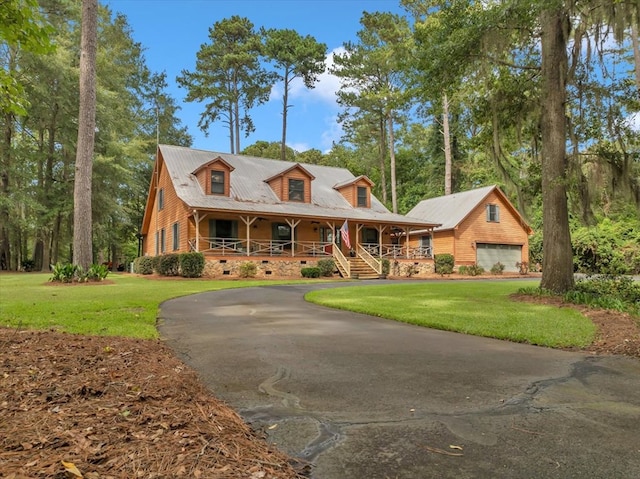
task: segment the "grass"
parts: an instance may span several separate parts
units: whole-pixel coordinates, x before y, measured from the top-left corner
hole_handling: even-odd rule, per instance
[[[508,297],[524,285],[533,284],[520,281],[432,282],[334,288],[308,293],[306,297],[309,301],[327,306],[354,311],[433,328],[553,347],[586,346],[592,342],[595,332],[592,322],[573,309],[512,301]],[[157,338],[156,321],[159,305],[168,299],[206,291],[255,286],[300,283],[309,281],[245,280],[197,280],[167,279],[157,280],[123,274],[112,274],[108,276],[109,284],[66,285],[49,282],[50,275],[37,273],[22,274],[0,274],[0,326],[39,329],[52,329],[78,334],[124,336],[142,338]]]
[[[78,285],[69,285],[49,282],[51,275],[43,273],[0,274],[0,326],[36,329],[52,329],[78,334],[133,337],[140,338],[157,338],[156,321],[159,305],[168,299],[206,291],[253,286],[299,283],[304,281],[252,280],[233,281],[229,280],[194,280],[168,279],[156,280],[123,274],[109,274],[107,284],[93,283]]]
[[[510,300],[509,296],[523,286],[523,281],[467,281],[461,282],[431,282],[331,289],[311,292],[306,295],[307,300],[321,305],[363,313],[427,327],[551,347],[582,347],[592,343],[595,333],[595,327],[591,321],[573,309],[519,302]]]

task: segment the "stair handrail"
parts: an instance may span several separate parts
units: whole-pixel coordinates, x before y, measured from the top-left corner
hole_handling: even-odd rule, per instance
[[[378,260],[374,257],[364,248],[360,245],[358,245],[357,254],[360,258],[364,260],[370,267],[380,275],[382,274],[382,262]]]
[[[333,249],[333,255],[338,265],[341,266],[345,273],[345,277],[351,278],[350,263],[340,250],[340,249],[334,246]]]

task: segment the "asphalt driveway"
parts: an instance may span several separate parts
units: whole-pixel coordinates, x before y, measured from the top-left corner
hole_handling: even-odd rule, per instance
[[[262,428],[281,450],[312,463],[314,479],[523,478],[640,479],[640,361],[622,357],[599,357],[439,331],[342,311],[332,310],[304,302],[303,296],[308,290],[337,286],[320,283],[316,285],[272,286],[205,293],[171,300],[161,305],[159,333],[185,362],[196,369],[213,393],[236,409],[255,428]]]

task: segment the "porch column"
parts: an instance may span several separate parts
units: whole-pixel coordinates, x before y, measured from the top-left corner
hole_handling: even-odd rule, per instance
[[[364,225],[360,224],[356,224],[356,234],[355,243],[356,247],[355,250],[358,251],[359,241],[361,234],[360,235],[362,228],[363,230]]]
[[[246,256],[249,256],[251,251],[250,246],[250,227],[257,219],[257,217],[253,217],[247,216],[246,217],[240,216],[240,218],[246,226]]]
[[[297,226],[301,221],[301,220],[290,219],[286,219],[287,224],[290,226],[291,230],[291,241],[292,245],[291,250],[291,256],[294,257],[295,255],[295,229]]]
[[[199,253],[199,249],[200,227],[200,218],[199,214],[197,210],[194,210],[193,214],[195,222],[195,227],[196,225],[195,232],[196,236],[195,241],[195,251]]]
[[[411,227],[407,227],[406,231],[405,229],[406,241],[406,258],[409,259],[410,255],[410,235]]]
[[[383,226],[378,226],[379,238],[379,256],[381,260],[383,256],[383,234],[387,227],[387,225]]]

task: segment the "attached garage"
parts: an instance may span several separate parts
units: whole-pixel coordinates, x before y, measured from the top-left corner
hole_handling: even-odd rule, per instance
[[[481,243],[476,244],[477,256],[477,264],[482,267],[488,272],[495,264],[499,262],[505,266],[504,271],[513,272],[519,271],[515,264],[522,261],[522,245],[495,244]]]

